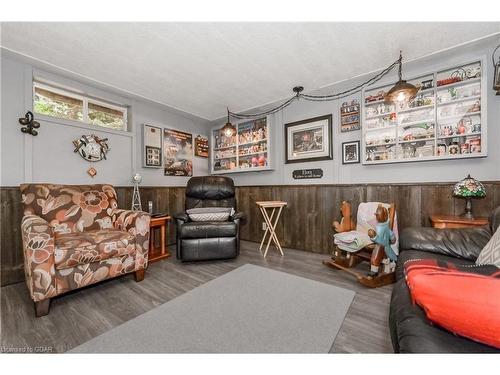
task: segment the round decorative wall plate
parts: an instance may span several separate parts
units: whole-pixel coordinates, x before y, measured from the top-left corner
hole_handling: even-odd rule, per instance
[[[74,153],[78,152],[83,159],[94,162],[106,159],[106,155],[109,150],[109,147],[107,143],[107,138],[102,139],[97,136],[92,134],[93,135],[84,135],[77,140],[72,141],[75,147]]]

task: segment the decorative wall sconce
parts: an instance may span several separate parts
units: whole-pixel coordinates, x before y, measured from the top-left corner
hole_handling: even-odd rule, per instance
[[[24,133],[30,134],[34,136],[38,135],[38,131],[34,129],[36,129],[40,127],[40,123],[34,120],[34,116],[32,112],[31,111],[27,111],[24,117],[19,118],[19,120],[18,120],[22,127],[21,130]]]
[[[500,95],[500,54],[498,57],[498,61],[495,62],[495,55],[496,51],[500,48],[500,44],[499,46],[497,46],[493,52],[492,57],[494,69],[494,74],[493,89],[497,91],[496,95]]]

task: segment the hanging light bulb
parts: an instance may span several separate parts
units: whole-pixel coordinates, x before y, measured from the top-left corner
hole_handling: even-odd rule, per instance
[[[230,116],[229,109],[227,109],[227,122],[222,129],[223,134],[227,137],[231,137],[236,134],[236,129],[234,125],[231,124],[230,120]]]
[[[401,103],[409,101],[415,97],[419,89],[413,85],[402,79],[402,52],[400,51],[399,65],[399,69],[398,73],[399,75],[399,79],[397,83],[388,91],[384,98],[386,102],[393,102]]]

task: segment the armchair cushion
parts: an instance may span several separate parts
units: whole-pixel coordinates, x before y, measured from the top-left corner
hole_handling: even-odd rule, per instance
[[[80,232],[91,230],[112,228],[112,212],[117,206],[117,197],[114,188],[110,185],[66,185],[44,184],[22,184],[20,188],[24,205],[24,215],[36,215],[42,217],[54,228],[54,232],[61,233]]]
[[[469,228],[447,229],[440,229],[425,227],[411,227],[403,230],[400,239],[400,244],[402,249],[409,249],[418,250],[442,254],[459,258],[475,261],[481,251],[491,238],[491,232],[486,228]]]
[[[206,207],[202,208],[196,208],[185,210],[191,220],[196,222],[221,221],[228,221],[229,217],[234,214],[234,208],[216,207]]]
[[[206,238],[229,237],[236,237],[238,228],[234,222],[189,222],[182,225],[178,229],[178,238],[185,239],[199,239]]]
[[[487,264],[494,265],[500,269],[500,229],[496,229],[495,233],[493,235],[490,240],[485,246],[483,250],[480,253],[476,261],[476,264]]]
[[[128,232],[114,229],[99,230],[87,231],[83,233],[78,233],[56,234],[55,239],[55,267],[59,270],[89,263],[96,262],[111,258],[118,257],[125,255],[135,255],[136,250],[135,243],[135,237]]]

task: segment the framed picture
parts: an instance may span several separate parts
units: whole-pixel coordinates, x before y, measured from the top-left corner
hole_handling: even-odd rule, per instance
[[[360,130],[360,105],[357,99],[352,99],[354,100],[348,101],[343,103],[340,109],[340,120],[341,132],[347,132],[351,131]]]
[[[146,166],[151,167],[161,167],[161,148],[148,146],[145,146],[146,158]]]
[[[346,142],[342,143],[342,164],[351,164],[360,163],[360,141],[349,141],[351,142]]]
[[[172,129],[164,129],[164,176],[193,176],[193,165],[192,161],[193,155],[193,138],[192,134]]]
[[[204,136],[200,135],[197,135],[195,139],[195,146],[194,150],[195,152],[195,156],[199,157],[208,158],[209,152],[209,145],[208,138]]]
[[[312,161],[327,160],[333,159],[332,144],[332,114],[295,122],[285,124],[285,163],[291,163]]]
[[[150,168],[162,168],[162,128],[144,124],[143,125],[143,166]]]

